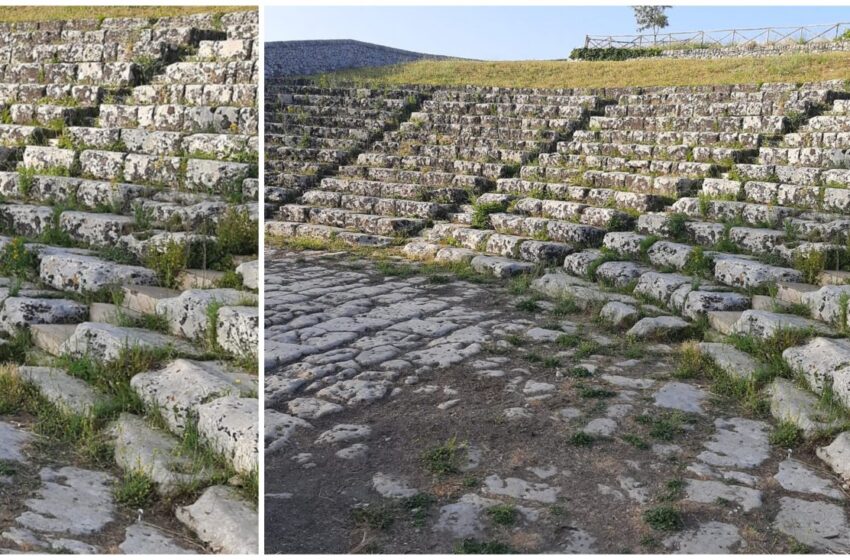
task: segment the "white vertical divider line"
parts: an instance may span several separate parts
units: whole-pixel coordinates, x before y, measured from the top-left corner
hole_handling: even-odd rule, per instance
[[[259,325],[258,342],[259,389],[258,394],[259,417],[258,442],[257,442],[259,473],[258,508],[259,554],[263,556],[265,549],[264,537],[265,517],[265,465],[264,442],[265,417],[264,412],[265,404],[264,400],[265,374],[264,360],[265,350],[264,338],[265,312],[265,269],[264,265],[265,243],[265,208],[264,203],[265,181],[265,160],[264,141],[265,119],[265,29],[264,4],[259,3],[258,8],[259,23],[258,46],[258,90],[256,95],[259,116],[258,123],[258,209],[259,213],[258,284]]]

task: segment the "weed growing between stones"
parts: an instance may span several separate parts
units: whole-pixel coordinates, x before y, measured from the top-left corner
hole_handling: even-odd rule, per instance
[[[231,207],[223,214],[219,220],[216,233],[220,249],[226,254],[235,255],[251,255],[258,252],[258,238],[256,222],[251,220],[247,210]]]
[[[499,525],[509,526],[514,525],[517,521],[519,516],[519,512],[516,507],[512,505],[505,504],[501,505],[493,506],[487,509],[487,514],[493,522]]]
[[[149,249],[143,260],[143,265],[154,271],[162,286],[170,288],[176,288],[179,273],[186,268],[188,263],[187,246],[171,239],[161,250]]]
[[[490,202],[478,204],[476,203],[473,207],[473,212],[471,222],[471,227],[478,229],[486,229],[490,227],[489,214],[505,212],[507,209],[507,204],[503,202],[497,202]]]
[[[677,531],[682,529],[683,525],[682,515],[678,509],[672,506],[666,505],[662,505],[648,509],[644,512],[643,517],[644,521],[651,527],[656,530],[663,531]]]
[[[17,237],[5,245],[0,253],[0,275],[25,280],[30,280],[38,276],[39,267],[39,263],[37,255],[26,248],[24,238]]]
[[[143,473],[136,471],[132,471],[125,474],[121,481],[114,489],[113,493],[115,498],[118,503],[131,508],[138,509],[144,509],[152,502],[155,496],[155,485],[151,479]]]
[[[575,446],[582,447],[588,447],[592,445],[595,440],[594,436],[582,431],[578,431],[573,434],[569,437],[569,443]]]
[[[771,444],[787,449],[792,449],[798,446],[803,441],[802,432],[793,422],[783,421],[775,426],[769,437],[769,440]]]
[[[387,530],[392,526],[394,519],[391,513],[385,506],[377,505],[368,505],[363,507],[358,507],[351,510],[351,514],[352,519],[356,524],[378,530]]]
[[[636,448],[642,450],[649,449],[649,444],[643,439],[641,437],[634,434],[624,434],[621,438],[622,440]]]
[[[465,451],[465,444],[459,443],[455,437],[451,437],[444,445],[433,448],[423,453],[422,458],[423,464],[427,470],[434,474],[440,475],[457,474],[459,470],[461,458],[461,454]]]

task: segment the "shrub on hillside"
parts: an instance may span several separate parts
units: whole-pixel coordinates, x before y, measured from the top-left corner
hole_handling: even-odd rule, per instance
[[[570,59],[590,61],[620,61],[633,58],[654,57],[660,56],[662,52],[661,49],[655,48],[579,48],[573,49],[570,55]]]

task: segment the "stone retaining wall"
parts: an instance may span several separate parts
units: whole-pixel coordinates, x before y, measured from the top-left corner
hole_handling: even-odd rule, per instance
[[[411,62],[423,59],[444,59],[449,57],[412,52],[353,40],[329,40],[325,41],[289,41],[265,43],[265,76],[270,77],[310,75],[351,68],[376,67]]]

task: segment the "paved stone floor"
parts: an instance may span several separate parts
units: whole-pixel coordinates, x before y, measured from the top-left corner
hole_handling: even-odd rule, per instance
[[[160,504],[148,511],[130,509],[117,503],[113,492],[120,478],[117,473],[80,465],[79,459],[55,444],[49,444],[34,432],[30,417],[0,415],[0,553],[41,552],[87,554],[177,553],[203,552],[202,546],[168,514],[168,505]]]
[[[266,538],[268,553],[366,552],[419,553],[508,549],[523,552],[850,552],[847,494],[808,449],[786,450],[770,445],[771,420],[749,417],[738,405],[711,393],[706,379],[675,379],[676,346],[627,343],[621,333],[604,329],[583,313],[542,300],[533,305],[503,282],[475,283],[444,275],[384,274],[393,270],[347,254],[296,253],[269,251],[266,261],[266,404]]]

